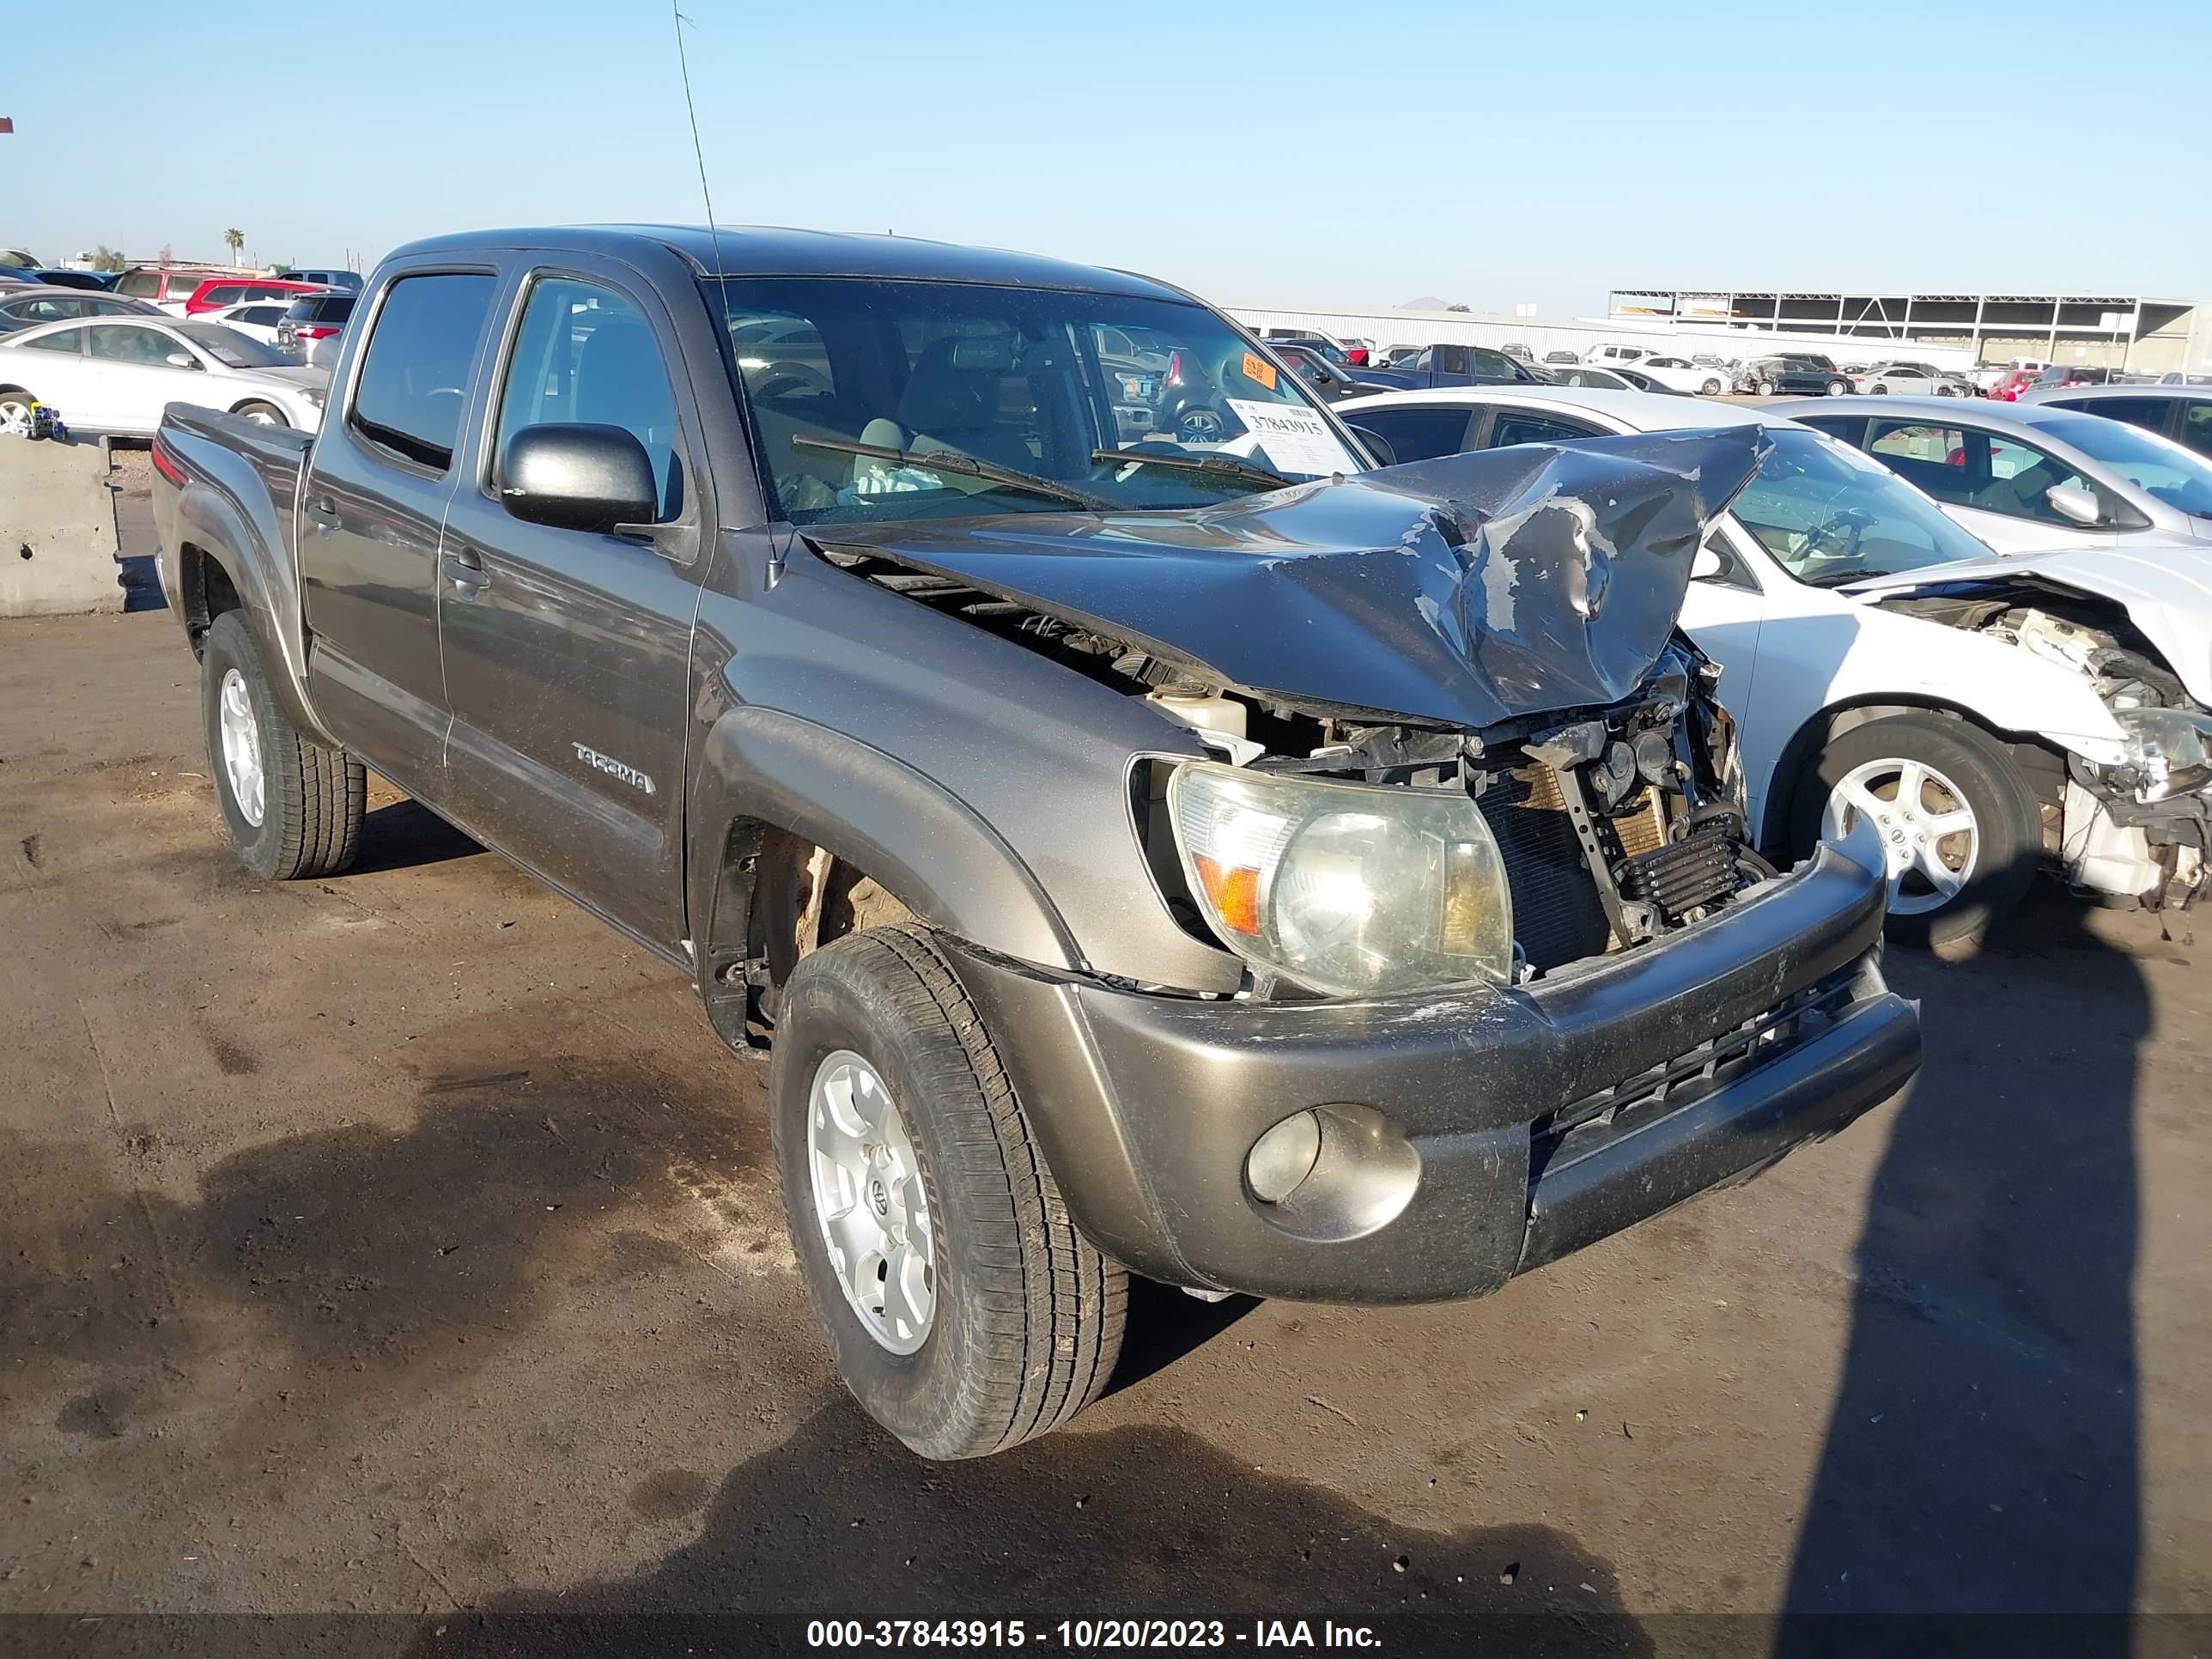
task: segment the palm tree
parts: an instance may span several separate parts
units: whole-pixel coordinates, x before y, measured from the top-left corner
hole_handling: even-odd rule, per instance
[[[223,240],[233,257],[233,263],[236,262],[245,240],[244,232],[236,228],[228,228],[223,234]]]

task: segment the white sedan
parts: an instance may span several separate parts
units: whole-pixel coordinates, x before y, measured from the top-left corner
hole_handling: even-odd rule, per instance
[[[291,295],[281,301],[258,301],[229,307],[205,315],[200,319],[230,328],[266,345],[278,346],[278,326],[292,304]],[[288,362],[298,360],[288,357]]]
[[[318,428],[331,371],[297,364],[281,351],[217,324],[148,317],[47,325],[0,337],[0,434],[21,435],[31,430],[33,404],[45,404],[73,429],[129,436],[149,436],[159,427],[165,406],[173,401],[220,409],[265,424]]]
[[[1686,393],[1716,396],[1727,390],[1729,377],[1719,368],[1700,365],[1686,357],[1661,355],[1644,357],[1632,365],[1636,371],[1674,391]]]
[[[1723,670],[1722,698],[1738,721],[1751,822],[1759,845],[1784,860],[1868,818],[1881,833],[1889,860],[1892,933],[1915,942],[1966,946],[2021,897],[2050,843],[2062,876],[2076,888],[2153,907],[2188,902],[2207,885],[2201,832],[2212,805],[2212,550],[2200,544],[2055,550],[1999,558],[1917,489],[1848,446],[1767,410],[1692,404],[1674,398],[1549,387],[1498,386],[1346,399],[1334,412],[1390,442],[1401,462],[1462,450],[1752,422],[1768,428],[1773,449],[1700,548],[1680,622]]]

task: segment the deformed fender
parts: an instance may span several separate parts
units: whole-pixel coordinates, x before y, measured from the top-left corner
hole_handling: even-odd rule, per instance
[[[902,761],[850,737],[781,710],[744,705],[725,712],[706,734],[693,773],[689,879],[696,927],[712,938],[712,910],[729,825],[749,817],[788,830],[867,872],[926,923],[1018,960],[1067,970],[1083,966],[1071,935],[1035,877],[1012,848],[970,807]]]
[[[270,502],[268,489],[250,483],[257,472],[250,461],[200,437],[188,425],[168,431],[168,441],[188,448],[191,461],[210,477],[196,477],[175,495],[173,507],[158,514],[162,585],[194,638],[209,617],[203,574],[184,555],[187,547],[222,567],[242,603],[246,626],[262,658],[273,693],[293,723],[304,733],[329,748],[342,747],[320,722],[305,693],[306,641],[289,553],[270,551],[288,545],[280,524],[256,522],[240,504],[241,497]],[[236,490],[223,487],[233,467],[239,471]]]

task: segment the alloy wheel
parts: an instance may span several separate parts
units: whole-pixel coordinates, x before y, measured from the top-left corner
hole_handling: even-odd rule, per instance
[[[1881,838],[1892,915],[1915,915],[1934,911],[1950,902],[1974,874],[1981,848],[1980,827],[1966,795],[1948,775],[1922,760],[1886,757],[1856,767],[1833,787],[1823,815],[1823,836],[1840,840],[1863,818],[1871,821]]]
[[[257,720],[248,688],[240,672],[234,667],[226,672],[219,690],[219,726],[223,761],[231,796],[243,819],[257,830],[262,824],[265,806],[265,782]]]
[[[873,1340],[893,1354],[910,1354],[924,1345],[933,1328],[936,1301],[933,1220],[912,1139],[888,1085],[871,1061],[852,1050],[837,1050],[821,1060],[811,1082],[807,1119],[807,1151],[816,1215],[833,1271],[850,1307]]]

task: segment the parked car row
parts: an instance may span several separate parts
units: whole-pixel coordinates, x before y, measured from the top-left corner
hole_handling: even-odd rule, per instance
[[[127,436],[151,435],[168,401],[196,402],[229,410],[264,424],[316,428],[336,344],[350,314],[362,279],[350,270],[312,270],[277,277],[184,266],[154,266],[120,272],[112,293],[98,284],[8,283],[0,289],[0,435],[26,436],[36,429],[40,408],[58,414],[72,430]]]

